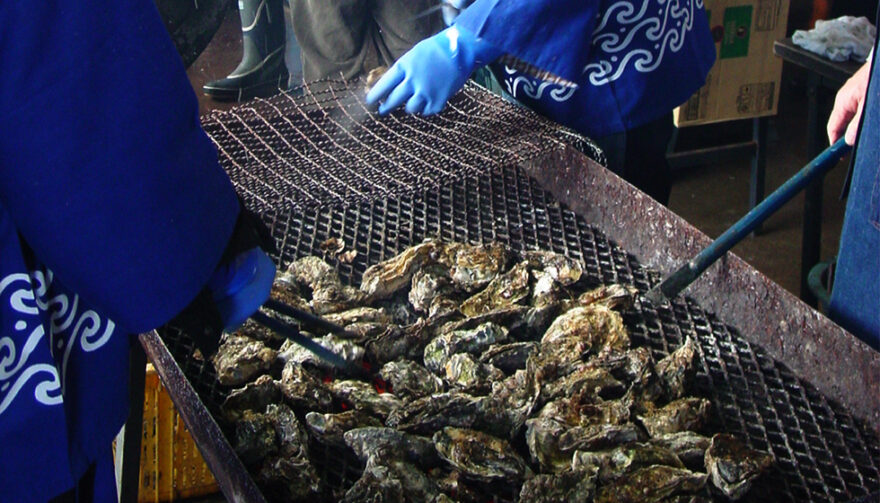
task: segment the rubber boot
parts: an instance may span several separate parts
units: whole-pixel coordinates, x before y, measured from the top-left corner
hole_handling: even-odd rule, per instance
[[[215,99],[223,101],[241,101],[255,97],[275,94],[280,89],[287,89],[288,74],[284,59],[285,38],[285,25],[283,7],[283,0],[238,0],[243,39],[243,57],[236,69],[225,78],[207,83],[203,87],[205,93]]]

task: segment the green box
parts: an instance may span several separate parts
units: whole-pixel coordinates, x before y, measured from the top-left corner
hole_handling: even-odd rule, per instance
[[[723,28],[724,32],[720,50],[720,59],[726,59],[744,57],[748,55],[749,43],[753,9],[751,5],[726,8],[724,12]]]

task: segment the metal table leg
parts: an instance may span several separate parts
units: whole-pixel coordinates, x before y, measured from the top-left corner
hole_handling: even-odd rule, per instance
[[[136,503],[138,499],[141,441],[143,434],[143,417],[145,374],[147,360],[146,355],[140,343],[135,337],[132,342],[129,356],[130,362],[130,412],[124,427],[117,437],[115,458],[116,468],[117,490],[120,503]]]

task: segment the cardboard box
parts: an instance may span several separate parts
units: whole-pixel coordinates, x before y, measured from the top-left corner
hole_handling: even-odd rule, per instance
[[[773,55],[773,42],[784,37],[789,9],[789,0],[705,0],[705,5],[716,46],[717,59],[707,78],[706,84],[685,103],[674,111],[675,124],[680,127],[723,121],[775,115],[777,110],[783,60]]]

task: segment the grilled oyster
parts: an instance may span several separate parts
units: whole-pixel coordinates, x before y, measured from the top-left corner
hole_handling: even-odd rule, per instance
[[[406,360],[385,363],[380,372],[380,377],[391,384],[394,394],[404,400],[408,401],[444,391],[444,382],[418,363]]]
[[[492,391],[489,397],[490,403],[486,411],[487,418],[484,429],[488,432],[500,436],[513,437],[525,423],[526,419],[531,415],[538,401],[540,388],[535,380],[531,378],[525,370],[517,370],[514,374],[501,381],[492,382]]]
[[[372,457],[367,461],[365,469],[361,477],[346,493],[342,501],[347,502],[423,502],[442,503],[449,500],[440,492],[436,484],[420,470],[410,463],[396,459],[383,459],[379,457]]]
[[[339,446],[345,445],[343,436],[345,432],[357,428],[362,428],[372,426],[382,426],[381,422],[373,416],[365,412],[357,410],[349,410],[339,413],[328,413],[308,412],[305,417],[306,423],[309,429],[317,439],[324,443]]]
[[[485,417],[488,404],[487,399],[483,397],[475,397],[459,391],[454,391],[424,397],[405,404],[391,412],[386,421],[386,425],[403,431],[415,433],[431,433],[445,426],[472,427]]]
[[[287,275],[312,294],[309,304],[315,313],[323,314],[342,311],[356,306],[364,302],[364,296],[358,289],[343,285],[336,271],[333,267],[317,257],[307,256],[294,261],[287,270]]]
[[[603,368],[587,364],[578,367],[572,372],[556,380],[546,382],[542,388],[541,397],[545,400],[551,401],[561,397],[570,397],[576,394],[584,394],[605,400],[618,398],[622,397],[626,390],[625,386],[609,372]]]
[[[593,305],[585,307],[576,307],[567,311],[557,318],[546,331],[541,341],[542,346],[556,343],[564,339],[572,338],[587,344],[590,351],[594,354],[609,351],[623,351],[629,348],[630,342],[620,314],[604,306],[598,305]]]
[[[424,267],[416,272],[413,276],[410,290],[408,296],[408,300],[415,310],[422,312],[429,312],[434,302],[453,293],[452,281],[447,268],[438,264],[432,264]]]
[[[705,453],[705,465],[713,484],[718,488],[729,498],[733,500],[739,499],[749,490],[754,479],[771,466],[775,460],[771,453],[751,449],[731,435],[725,434],[717,434],[712,437],[710,444]]]
[[[492,382],[504,379],[503,372],[491,365],[480,362],[468,353],[458,353],[449,358],[445,365],[446,375],[446,380],[452,385],[476,395],[488,393],[491,387]]]
[[[439,374],[445,370],[445,364],[452,355],[459,353],[468,353],[479,354],[493,344],[505,341],[507,337],[507,329],[487,322],[471,330],[459,330],[444,334],[433,339],[424,349],[424,362],[426,367],[433,372]]]
[[[387,325],[391,323],[391,317],[383,310],[370,307],[357,307],[344,311],[325,315],[324,319],[337,325],[346,326],[353,324],[368,323],[374,323]]]
[[[460,471],[453,469],[449,470],[441,469],[434,469],[429,472],[429,476],[433,479],[443,493],[454,496],[454,500],[463,503],[485,503],[485,498],[483,491],[478,490],[476,483],[467,479]]]
[[[282,405],[273,404],[268,406],[265,413],[266,418],[273,424],[279,448],[277,454],[268,456],[264,461],[258,474],[257,479],[262,485],[277,493],[286,500],[298,500],[318,493],[320,489],[320,480],[307,455],[308,436],[304,428],[290,409]]]
[[[224,401],[221,407],[227,420],[233,423],[240,419],[241,415],[244,410],[250,410],[258,412],[265,410],[268,405],[279,402],[281,397],[281,392],[275,381],[268,375],[262,375],[254,382],[246,384],[243,388],[232,390]]]
[[[278,442],[276,438],[274,422],[263,413],[249,410],[244,410],[234,426],[233,448],[244,465],[254,465],[261,461],[264,457],[274,455],[278,450]]]
[[[543,307],[558,300],[562,291],[562,287],[576,282],[581,278],[582,270],[580,263],[563,255],[552,252],[542,251],[525,251],[522,255],[528,263],[534,279],[534,285],[532,289],[532,305],[536,307]]]
[[[506,247],[496,243],[486,245],[468,245],[460,246],[456,251],[450,273],[452,279],[456,286],[465,291],[471,292],[485,287],[503,271],[509,259],[509,254]]]
[[[250,319],[248,319],[235,331],[235,335],[243,336],[262,343],[268,347],[276,350],[286,339],[282,336]],[[265,313],[274,317],[275,313]]]
[[[559,448],[566,453],[575,450],[590,450],[607,448],[617,445],[640,441],[645,439],[644,432],[631,422],[621,424],[595,424],[573,427],[565,431],[560,437],[558,443]]]
[[[332,395],[322,381],[295,362],[288,362],[282,371],[281,380],[276,382],[287,403],[296,410],[323,411],[330,410],[333,399]]]
[[[599,479],[603,484],[621,475],[654,465],[661,465],[679,468],[685,468],[680,459],[670,450],[656,445],[645,443],[634,443],[616,447],[612,450],[602,451],[576,451],[572,457],[572,469],[582,469],[593,467],[597,469]]]
[[[287,305],[309,312],[311,311],[311,307],[308,305],[308,301],[302,296],[296,280],[293,276],[283,271],[277,275],[270,292],[270,298],[277,300]]]
[[[592,290],[586,292],[580,295],[574,303],[580,306],[601,305],[608,308],[620,308],[624,309],[629,308],[633,303],[638,290],[631,286],[616,284],[609,284],[600,286]]]
[[[525,368],[528,357],[537,349],[538,345],[536,342],[517,342],[508,344],[494,344],[484,351],[480,356],[480,361],[492,365],[507,374],[512,374],[517,370]]]
[[[374,68],[368,72],[365,78],[365,90],[368,91],[376,84],[388,69],[388,67],[383,65]]]
[[[593,359],[591,363],[607,369],[619,380],[630,383],[626,398],[634,412],[639,413],[653,409],[655,402],[664,397],[664,389],[662,383],[656,374],[654,360],[649,349],[645,347],[640,347],[621,353],[608,353]]]
[[[365,293],[369,302],[389,297],[404,287],[410,285],[414,273],[425,265],[433,261],[431,256],[437,253],[444,245],[432,239],[416,246],[408,248],[398,255],[370,267],[364,272],[360,289]]]
[[[378,457],[384,459],[398,459],[413,463],[427,469],[438,466],[441,462],[432,440],[428,438],[409,434],[388,427],[363,427],[350,430],[344,433],[344,441],[363,462],[372,457]]]
[[[521,262],[505,273],[498,276],[490,282],[486,288],[464,301],[460,307],[460,311],[466,316],[475,316],[493,311],[502,307],[518,303],[529,295],[529,282],[530,276],[527,263]]]
[[[704,471],[704,458],[705,452],[709,445],[710,439],[706,437],[690,431],[681,432],[661,435],[651,440],[652,443],[663,447],[673,451],[689,469],[700,471]]]
[[[692,380],[696,372],[696,368],[694,360],[697,350],[697,346],[691,337],[687,337],[685,343],[655,365],[655,370],[663,385],[666,397],[670,400],[674,400],[680,398],[685,395],[687,387]]]
[[[559,446],[558,439],[568,428],[562,421],[554,417],[540,416],[526,420],[526,440],[531,458],[541,466],[542,471],[549,472],[555,472],[568,470],[571,460],[570,453],[564,453]]]
[[[436,450],[443,459],[469,477],[488,482],[494,480],[511,481],[524,479],[530,471],[525,462],[505,440],[475,430],[447,427],[435,433],[433,439]]]
[[[700,428],[707,418],[710,410],[710,401],[700,398],[684,398],[673,401],[661,408],[650,410],[637,416],[652,438],[666,434],[689,430],[695,430]]]
[[[361,410],[374,415],[384,420],[392,411],[402,406],[401,400],[391,393],[378,393],[372,384],[355,380],[337,380],[330,383],[330,388],[333,394],[339,399],[349,404],[357,410]]]
[[[240,386],[253,380],[258,376],[269,372],[276,360],[277,352],[267,347],[263,343],[244,336],[234,335],[227,335],[215,354],[212,358],[212,362],[216,371],[218,381],[222,384],[229,386]]]
[[[286,341],[279,350],[278,357],[285,365],[294,364],[329,370],[335,369],[333,364],[324,360],[306,348],[292,341]],[[364,349],[349,340],[342,339],[332,334],[328,334],[321,338],[314,340],[320,345],[335,353],[346,361],[353,364],[360,364],[364,355]]]
[[[676,493],[683,492],[695,492],[705,487],[707,475],[693,472],[685,469],[661,465],[654,465],[649,467],[640,469],[622,477],[609,484],[600,487],[596,499],[596,503],[649,503],[658,502]]]
[[[596,489],[596,468],[549,474],[540,474],[528,480],[523,484],[518,501],[534,503],[587,503],[592,502]]]

